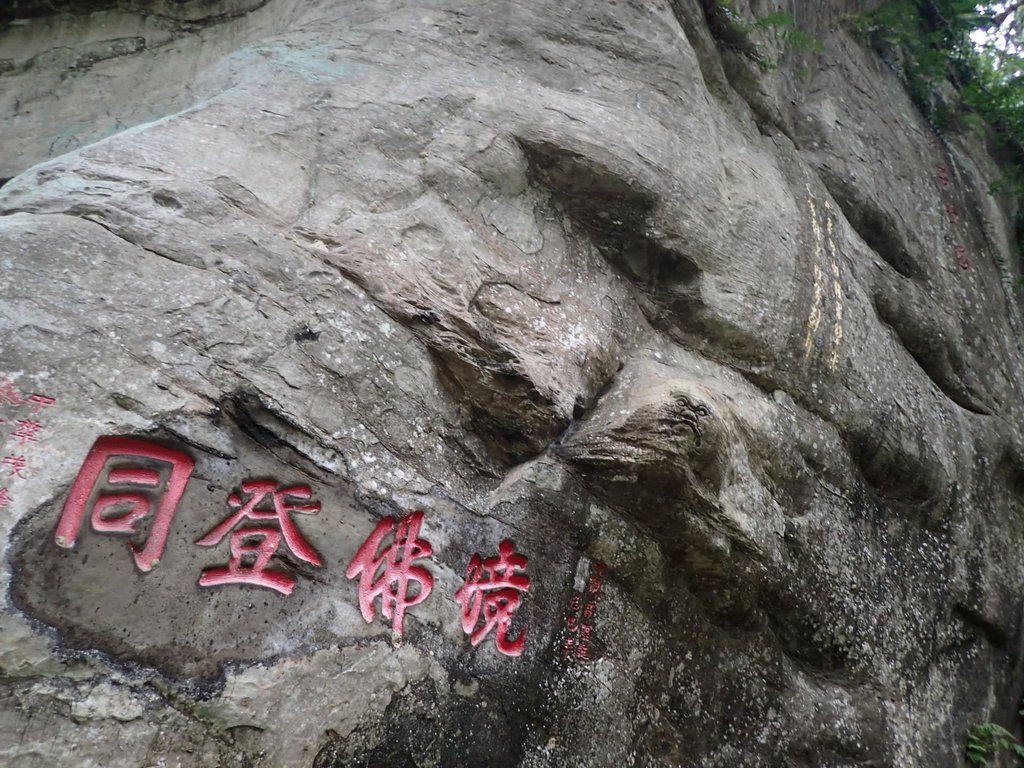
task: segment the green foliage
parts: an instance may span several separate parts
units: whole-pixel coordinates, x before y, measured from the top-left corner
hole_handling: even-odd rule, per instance
[[[734,0],[715,0],[715,8],[721,18],[725,20],[734,35],[740,36],[749,41],[759,33],[771,32],[781,42],[784,48],[800,51],[813,52],[822,52],[824,48],[822,41],[797,27],[795,18],[789,13],[778,11],[765,14],[748,20],[737,11]],[[746,51],[762,68],[769,69],[778,66],[779,62],[768,60],[761,51],[762,45],[751,42]]]
[[[855,19],[855,26],[902,73],[912,98],[928,117],[947,123],[957,116],[949,114],[949,106],[934,97],[938,85],[947,80],[957,87],[969,112],[980,116],[995,129],[1000,139],[1024,159],[1024,59],[1021,55],[1021,25],[1024,3],[979,4],[974,0],[886,0],[877,11]]]
[[[1001,751],[1008,751],[1019,757],[1024,757],[1024,748],[1010,732],[998,725],[990,723],[973,726],[969,731],[966,750],[967,761],[973,765],[984,766],[988,764],[988,758]]]
[[[876,11],[853,20],[856,28],[902,77],[913,101],[940,133],[952,128],[965,129],[978,128],[983,120],[991,128],[1002,150],[1001,165],[1005,175],[989,192],[1007,194],[1024,201],[1024,1],[979,2],[975,0],[885,0]],[[940,94],[942,85],[949,83],[959,92],[959,103]],[[1024,205],[1018,205],[1018,239],[1024,244]]]
[[[974,47],[970,36],[982,21],[972,0],[885,0],[877,11],[855,20],[855,25],[860,31],[902,76],[913,101],[930,118],[934,109],[933,93],[940,82],[959,75],[971,66],[970,61]]]

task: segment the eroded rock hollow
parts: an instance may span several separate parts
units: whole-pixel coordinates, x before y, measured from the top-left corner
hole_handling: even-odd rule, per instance
[[[914,105],[897,75],[851,28],[864,3],[742,0],[725,15],[715,1],[95,0],[89,3],[17,1],[0,18],[0,542],[0,764],[15,766],[496,766],[790,766],[962,766],[966,729],[985,720],[1011,725],[1024,685],[1022,622],[1024,571],[1024,377],[1015,209],[987,191],[1001,170],[976,132],[937,131]],[[806,49],[736,19],[782,10],[821,45]]]

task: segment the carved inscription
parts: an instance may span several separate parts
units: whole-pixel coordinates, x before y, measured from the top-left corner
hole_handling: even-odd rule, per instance
[[[274,522],[275,526],[261,525],[237,528],[232,534],[230,543],[231,557],[227,567],[205,569],[199,581],[200,586],[211,586],[228,584],[247,584],[270,588],[288,596],[293,589],[297,580],[284,573],[268,569],[270,560],[277,550],[282,537],[293,555],[314,566],[322,566],[320,556],[304,538],[292,519],[291,513],[315,514],[320,511],[320,504],[316,502],[307,503],[313,494],[308,486],[300,485],[279,489],[276,482],[272,481],[251,481],[242,484],[242,493],[249,495],[245,502],[239,494],[231,494],[227,503],[237,510],[198,540],[196,545],[210,547],[218,545],[227,534],[245,521],[260,523]]]
[[[384,618],[391,620],[394,634],[400,637],[404,630],[404,614],[407,609],[424,601],[433,590],[433,575],[425,568],[414,563],[418,560],[429,557],[432,553],[432,546],[424,539],[418,538],[424,516],[424,512],[415,512],[396,521],[394,517],[385,517],[363,544],[347,568],[346,575],[349,579],[359,578],[359,606],[362,617],[368,623],[372,623],[376,616],[375,601],[380,600],[380,611]],[[382,543],[393,534],[392,542],[382,548]]]
[[[31,453],[36,444],[41,444],[44,425],[39,416],[45,408],[55,406],[56,398],[38,393],[20,394],[13,382],[6,377],[0,380],[0,406],[6,406],[0,414],[9,418],[0,418],[0,435],[4,435],[0,455],[0,509],[6,508],[15,501],[11,488],[15,483],[28,477],[28,464]]]
[[[569,609],[566,614],[560,647],[563,660],[580,663],[591,662],[594,658],[593,650],[596,639],[594,628],[598,613],[598,602],[603,589],[606,566],[604,562],[592,563],[583,589],[574,591],[570,598]]]
[[[526,629],[522,630],[516,638],[509,638],[508,634],[513,615],[520,605],[522,596],[529,588],[530,580],[525,574],[528,559],[514,553],[514,543],[507,539],[499,543],[499,556],[484,560],[476,553],[471,558],[464,583],[454,596],[462,610],[462,626],[465,633],[471,635],[471,644],[476,646],[494,629],[496,648],[502,653],[509,656],[518,656],[522,654],[525,644]]]

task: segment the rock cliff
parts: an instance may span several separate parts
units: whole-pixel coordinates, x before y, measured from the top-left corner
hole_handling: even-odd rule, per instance
[[[989,719],[1010,726],[1024,686],[1024,380],[1015,210],[986,191],[1001,172],[978,134],[932,128],[884,61],[850,30],[860,3],[750,0],[725,13],[711,0],[475,0],[95,0],[89,3],[18,1],[0,15],[0,436],[0,541],[4,542],[0,586],[0,764],[31,766],[616,766],[962,766],[966,728]],[[822,48],[803,50],[740,21],[782,9]]]

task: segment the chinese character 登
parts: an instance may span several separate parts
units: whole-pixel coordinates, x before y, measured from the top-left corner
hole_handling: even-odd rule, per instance
[[[279,489],[273,480],[243,482],[242,492],[251,495],[244,505],[240,494],[232,494],[228,500],[229,505],[238,509],[195,542],[201,546],[215,546],[245,518],[255,521],[276,521],[277,528],[268,526],[240,528],[232,533],[230,544],[231,557],[226,567],[208,568],[203,571],[199,582],[201,586],[232,584],[247,584],[269,588],[286,595],[292,592],[296,579],[285,573],[266,568],[283,538],[288,548],[298,558],[314,566],[322,565],[321,557],[303,537],[291,517],[291,513],[317,514],[321,508],[318,502],[296,504],[289,501],[289,497],[304,502],[311,498],[312,492],[308,486],[300,485]],[[268,496],[272,504],[272,509],[256,509]],[[247,565],[242,559],[250,557],[255,558]]]
[[[136,564],[141,571],[148,572],[158,563],[163,553],[171,523],[194,466],[193,460],[185,454],[154,443],[127,437],[106,436],[97,439],[86,458],[71,488],[55,532],[56,545],[66,548],[74,547],[88,505],[95,491],[100,490],[92,501],[91,522],[93,530],[102,533],[137,534],[136,523],[148,514],[153,513],[153,522],[144,547],[130,546]],[[108,463],[112,464],[104,481],[103,475]],[[102,485],[113,486],[109,491],[102,491]],[[164,472],[169,465],[170,470],[164,483]]]
[[[380,608],[383,617],[392,620],[394,634],[400,637],[403,632],[404,613],[407,608],[418,604],[427,598],[433,588],[433,577],[427,569],[413,564],[415,560],[428,557],[432,554],[432,547],[426,540],[417,538],[424,516],[424,512],[418,511],[397,520],[390,516],[380,521],[373,532],[360,548],[346,570],[347,579],[360,578],[358,593],[361,614],[367,623],[371,623],[376,615],[374,601],[379,595],[381,603]],[[378,553],[381,543],[394,530],[393,543]],[[412,594],[410,581],[418,583],[418,592]]]
[[[12,432],[10,437],[19,441],[22,446],[29,442],[38,442],[37,434],[42,428],[42,424],[38,422],[29,420],[19,420],[17,428]]]
[[[496,625],[495,641],[498,650],[505,655],[520,656],[525,644],[526,629],[522,630],[516,639],[510,640],[507,635],[514,613],[520,605],[522,592],[526,592],[531,584],[529,579],[523,572],[527,565],[527,558],[514,554],[514,544],[506,538],[499,545],[499,556],[482,561],[478,554],[472,555],[464,584],[456,593],[455,598],[462,608],[462,624],[464,632],[471,635],[471,644],[477,646]],[[483,625],[476,627],[483,613]]]
[[[5,457],[0,462],[11,467],[11,474],[20,478],[25,478],[22,473],[26,466],[27,460],[25,456],[17,456],[12,454]]]

